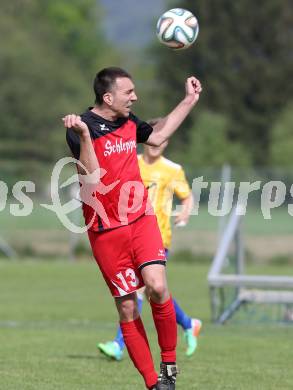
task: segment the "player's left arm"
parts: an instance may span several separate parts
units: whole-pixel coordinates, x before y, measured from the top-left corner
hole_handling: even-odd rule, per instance
[[[146,142],[147,144],[155,146],[160,146],[165,140],[169,139],[181,124],[188,115],[193,108],[197,103],[202,89],[200,81],[193,76],[188,78],[187,79],[185,85],[185,96],[180,102],[167,116],[160,119],[158,121],[153,127],[153,131],[148,138]]]

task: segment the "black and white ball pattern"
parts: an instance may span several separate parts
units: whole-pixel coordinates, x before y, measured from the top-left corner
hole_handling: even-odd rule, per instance
[[[165,45],[173,49],[185,49],[192,45],[195,41],[198,35],[199,29],[197,18],[189,11],[181,8],[177,8],[166,11],[160,18],[157,23],[157,29],[156,31],[159,41]]]

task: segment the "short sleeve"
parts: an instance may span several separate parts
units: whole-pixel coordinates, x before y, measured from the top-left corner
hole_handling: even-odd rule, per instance
[[[180,167],[176,176],[174,179],[173,185],[174,191],[176,195],[179,199],[184,199],[188,197],[190,195],[191,191],[190,187],[186,179],[186,177],[182,167]]]
[[[80,141],[79,137],[76,133],[72,128],[68,128],[70,129],[67,129],[66,136],[67,143],[73,155],[76,159],[79,159],[80,153]]]
[[[137,125],[136,136],[137,143],[145,143],[148,139],[150,135],[153,131],[153,127],[146,122],[141,120],[135,116],[136,115],[131,114],[130,119],[134,121],[136,124]]]

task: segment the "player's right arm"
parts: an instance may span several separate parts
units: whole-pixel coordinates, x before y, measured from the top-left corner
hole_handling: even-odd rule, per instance
[[[78,167],[79,173],[83,174],[87,174],[92,173],[99,169],[99,165],[97,157],[95,152],[90,134],[90,132],[86,123],[82,121],[80,116],[74,114],[70,114],[62,118],[65,128],[69,129],[73,129],[74,132],[78,135],[79,139],[80,148],[79,157],[79,161],[83,164],[87,171],[87,172],[82,169],[79,164]]]
[[[159,146],[165,141],[171,137],[174,132],[178,129],[181,124],[193,108],[197,103],[199,99],[202,89],[200,81],[193,76],[188,78],[187,79],[185,85],[185,96],[175,108],[165,117],[159,119],[153,127],[153,132],[149,136],[146,143],[153,146]]]

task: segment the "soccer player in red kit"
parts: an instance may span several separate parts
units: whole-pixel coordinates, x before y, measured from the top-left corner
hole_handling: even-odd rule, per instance
[[[121,328],[129,355],[135,366],[144,378],[147,389],[174,390],[177,372],[176,357],[177,326],[174,307],[167,285],[165,269],[166,258],[163,244],[155,215],[148,199],[147,191],[142,182],[139,170],[136,151],[136,143],[146,143],[150,145],[159,146],[173,134],[198,101],[201,90],[201,83],[193,76],[187,79],[185,85],[185,96],[179,104],[153,127],[137,118],[131,111],[131,106],[137,99],[131,76],[121,68],[111,67],[101,70],[94,79],[95,105],[80,116],[75,114],[66,115],[63,119],[64,125],[67,129],[67,142],[75,158],[79,160],[77,165],[80,176],[81,188],[81,197],[85,222],[89,226],[88,234],[94,257],[114,298],[119,315]],[[161,363],[159,377],[155,369],[146,334],[137,306],[136,290],[145,285],[147,289],[161,352]]]

